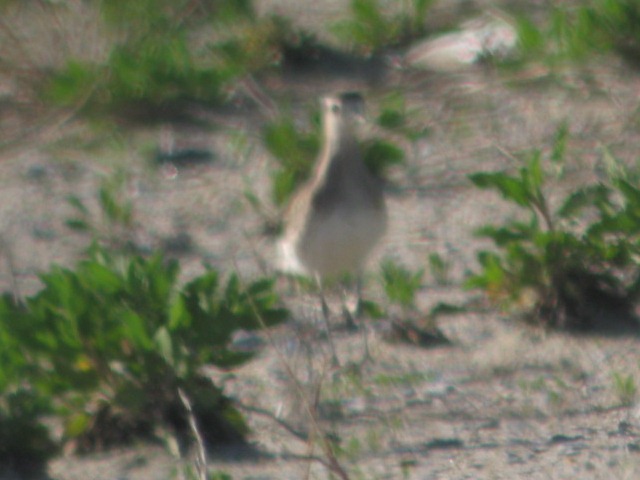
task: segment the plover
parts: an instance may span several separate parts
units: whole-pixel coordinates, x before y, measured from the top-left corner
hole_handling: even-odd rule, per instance
[[[364,112],[364,101],[359,94],[349,93],[333,96],[327,96],[322,99],[323,146],[310,179],[295,192],[284,215],[284,232],[279,244],[281,259],[286,270],[315,277],[320,284],[323,312],[331,340],[328,318],[328,309],[322,295],[321,281],[328,278],[335,278],[348,273],[360,274],[369,255],[386,231],[387,216],[383,193],[382,182],[372,174],[364,162],[355,133],[355,122]],[[331,342],[331,347],[335,358],[335,351]]]

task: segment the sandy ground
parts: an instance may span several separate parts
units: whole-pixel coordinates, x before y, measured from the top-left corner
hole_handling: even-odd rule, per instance
[[[208,459],[211,469],[227,472],[235,479],[330,479],[319,443],[301,440],[278,424],[274,417],[303,432],[313,430],[304,405],[320,385],[321,392],[315,409],[321,428],[340,437],[339,461],[353,479],[640,479],[640,406],[622,404],[613,376],[632,375],[640,383],[636,334],[576,336],[533,330],[491,312],[473,312],[440,319],[440,327],[453,344],[429,350],[383,341],[387,320],[368,322],[367,329],[374,362],[355,369],[347,366],[362,357],[361,334],[337,331],[336,340],[344,369],[329,369],[326,340],[306,333],[305,325],[318,323],[320,313],[313,297],[296,293],[283,282],[280,289],[296,318],[263,337],[266,343],[257,359],[231,374],[211,373],[246,408],[251,429],[251,452],[220,448]],[[387,199],[390,216],[390,231],[373,259],[365,293],[384,304],[375,276],[377,261],[387,256],[411,266],[426,265],[428,254],[437,253],[450,262],[450,285],[442,288],[429,278],[419,297],[421,312],[440,301],[464,301],[470,297],[458,287],[467,270],[475,268],[474,251],[486,245],[472,237],[473,228],[514,214],[496,195],[474,189],[466,177],[470,172],[514,167],[513,154],[537,147],[548,151],[556,127],[566,119],[572,131],[564,180],[548,187],[552,204],[566,189],[603,176],[605,151],[628,163],[636,162],[638,147],[638,73],[613,58],[594,62],[587,75],[568,73],[558,81],[507,82],[506,75],[481,67],[453,75],[418,72],[393,75],[382,85],[362,88],[374,114],[384,94],[400,89],[413,113],[410,121],[427,129],[425,138],[406,147],[407,164],[393,171]],[[274,260],[273,239],[262,236],[263,219],[244,201],[247,188],[269,204],[269,173],[275,165],[260,142],[260,128],[266,119],[257,108],[228,113],[210,112],[208,126],[148,125],[111,136],[75,118],[0,153],[0,229],[12,261],[19,291],[26,295],[38,289],[37,274],[53,263],[72,265],[88,240],[66,229],[63,222],[73,214],[64,199],[73,192],[97,212],[95,196],[100,179],[119,166],[131,174],[130,194],[135,204],[138,242],[153,249],[187,237],[192,248],[179,254],[185,278],[199,273],[203,259],[226,272],[236,268],[249,279]],[[59,457],[50,463],[50,478],[64,480],[178,479],[178,463],[162,447],[140,445],[84,457]],[[363,79],[328,76],[298,84],[294,79],[265,79],[265,91],[277,102],[290,98],[303,123],[306,109],[322,92],[347,87],[363,87]],[[178,142],[215,152],[213,163],[180,169],[175,177],[151,165],[151,153],[169,129]],[[264,3],[262,9],[280,8],[299,17],[302,26],[318,25],[340,16],[346,2]],[[5,253],[0,264],[0,288],[12,288],[12,277]],[[28,116],[7,106],[1,120],[11,126]]]

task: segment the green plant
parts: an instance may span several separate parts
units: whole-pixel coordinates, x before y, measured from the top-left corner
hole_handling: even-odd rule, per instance
[[[215,21],[218,13],[228,11],[228,1],[218,2],[222,7],[218,10],[209,8],[203,3],[194,4],[186,0],[172,1],[167,0],[155,1],[126,2],[116,0],[100,3],[98,7],[107,28],[116,38],[106,62],[97,63],[70,58],[64,68],[54,74],[46,91],[46,97],[58,104],[67,105],[82,103],[91,108],[119,109],[132,104],[143,104],[156,107],[187,98],[214,101],[221,99],[221,89],[226,79],[223,71],[204,61],[204,51],[195,49],[189,39],[189,30],[205,28],[207,22]],[[250,14],[238,8],[238,14]]]
[[[159,255],[148,258],[118,254],[94,245],[74,270],[55,267],[40,277],[45,288],[21,304],[13,305],[10,310],[12,321],[3,316],[4,326],[29,354],[33,372],[28,381],[42,394],[56,398],[56,410],[64,419],[66,439],[73,439],[78,449],[90,450],[150,434],[156,428],[172,430],[182,439],[189,437],[187,417],[177,393],[181,388],[190,399],[195,417],[207,442],[241,439],[247,429],[241,416],[219,388],[202,375],[201,367],[208,364],[227,369],[247,361],[253,355],[234,350],[229,346],[233,333],[239,329],[252,330],[275,324],[285,319],[286,311],[279,307],[271,279],[259,279],[243,287],[237,275],[231,275],[223,286],[217,272],[211,268],[179,289],[177,282],[180,267],[176,261],[167,262]]]
[[[420,113],[418,109],[408,107],[405,96],[400,91],[394,91],[380,99],[380,110],[376,120],[376,124],[386,130],[395,134],[399,134],[411,142],[414,142],[426,136],[429,131],[422,126],[422,121],[419,119]]]
[[[363,446],[361,443],[359,438],[355,437],[351,437],[346,443],[342,449],[341,453],[348,459],[354,463],[358,457],[362,454]]]
[[[424,274],[424,270],[421,269],[415,272],[411,271],[405,267],[396,263],[388,259],[381,264],[381,271],[384,289],[386,294],[390,301],[398,304],[404,309],[408,310],[415,309],[415,298],[417,290],[421,287]]]
[[[221,471],[215,471],[217,472],[210,473],[209,476],[209,480],[231,480],[234,478],[229,474],[228,473]]]
[[[517,26],[521,50],[525,59],[541,60],[551,67],[568,62],[583,62],[594,55],[614,50],[637,63],[640,58],[640,3],[636,0],[591,0],[580,5],[555,5],[551,8],[548,21],[542,27],[537,27],[532,21],[523,17],[518,20]]]
[[[361,146],[362,150],[363,160],[374,175],[383,178],[388,168],[397,165],[403,164],[405,159],[403,150],[393,143],[382,139],[369,139],[362,142]]]
[[[0,298],[0,455],[0,475],[7,474],[12,470],[26,476],[43,474],[48,460],[57,452],[57,447],[50,437],[48,430],[41,422],[42,417],[52,412],[52,405],[47,397],[39,394],[26,380],[31,372],[28,356],[17,338],[12,335],[7,323],[17,320],[15,313],[17,306],[15,301],[10,295],[6,294]]]
[[[439,285],[446,285],[449,281],[449,274],[450,264],[445,260],[437,253],[431,253],[428,258],[429,267],[431,275],[435,281]]]
[[[411,478],[411,471],[418,465],[418,461],[413,458],[408,458],[406,459],[402,459],[399,461],[399,465],[401,472],[402,478],[406,480],[407,479]]]
[[[217,58],[219,67],[230,73],[231,78],[241,77],[247,74],[258,72],[280,65],[283,59],[289,55],[309,55],[312,50],[318,46],[314,36],[304,31],[296,29],[287,18],[275,15],[258,18],[244,24],[244,28],[238,28],[234,25],[235,34],[228,39],[212,45],[211,50]]]
[[[616,311],[628,317],[631,303],[637,294],[639,286],[636,258],[640,248],[640,190],[630,181],[620,178],[612,178],[608,184],[587,185],[569,194],[555,211],[551,210],[544,191],[546,177],[540,151],[534,151],[516,175],[503,172],[471,174],[470,179],[478,188],[494,190],[528,214],[528,220],[512,219],[499,226],[487,225],[475,232],[480,236],[491,239],[499,251],[480,251],[477,255],[481,270],[467,279],[466,286],[484,290],[492,301],[505,308],[517,307],[528,319],[550,326],[565,327],[590,326],[596,319],[596,312]],[[556,144],[552,150],[552,160],[557,163],[565,150]],[[565,141],[563,135],[556,135],[556,142]]]
[[[613,382],[615,391],[622,405],[632,405],[636,398],[637,397],[638,389],[633,375],[624,375],[619,372],[615,372],[613,375]]]
[[[411,371],[406,373],[405,372],[394,374],[381,373],[374,376],[371,382],[378,386],[386,388],[396,386],[400,386],[413,385],[432,379],[430,373]]]
[[[76,213],[75,217],[67,219],[66,225],[73,230],[90,234],[94,238],[105,242],[112,247],[119,249],[134,249],[134,211],[133,204],[126,194],[130,179],[123,170],[118,170],[112,175],[103,179],[99,188],[97,199],[101,214],[99,220],[95,220],[94,216],[80,198],[74,195],[67,197],[67,201]]]
[[[90,113],[95,111],[133,114],[138,113],[146,119],[178,112],[184,101],[194,100],[210,103],[220,103],[226,100],[233,81],[245,75],[261,70],[279,62],[284,47],[295,35],[290,25],[279,17],[256,18],[250,1],[223,0],[200,2],[185,0],[142,0],[136,3],[114,0],[97,4],[107,30],[114,39],[107,58],[102,61],[83,61],[69,57],[65,66],[52,74],[45,90],[45,97],[58,105],[81,105]]]
[[[42,475],[46,470],[46,463],[58,450],[57,446],[50,437],[48,428],[41,423],[42,417],[52,411],[48,400],[27,386],[20,386],[8,389],[3,388],[0,397],[0,474],[9,474],[12,470],[28,477]],[[4,364],[3,370],[7,369]]]
[[[601,0],[594,3],[594,9],[600,27],[610,40],[611,43],[616,50],[636,63],[640,60],[640,3],[636,0]]]
[[[385,13],[378,0],[350,0],[351,18],[332,24],[331,29],[336,36],[351,47],[367,54],[375,52],[384,47],[406,43],[424,33],[426,16],[434,0],[410,0],[403,2],[400,13],[391,15]]]
[[[548,378],[543,375],[541,375],[532,380],[527,380],[523,379],[518,382],[519,387],[522,389],[524,394],[528,397],[533,393],[544,394],[549,405],[553,408],[560,408],[565,402],[565,397],[564,393],[568,390],[568,387],[564,381],[557,377]],[[527,398],[527,403],[531,404],[531,401]]]
[[[419,289],[423,287],[424,269],[413,271],[387,258],[381,265],[381,277],[383,288],[388,299],[391,303],[399,306],[403,317],[400,322],[394,321],[393,326],[393,336],[399,340],[413,344],[423,346],[444,345],[450,343],[437,327],[437,318],[442,315],[456,314],[464,311],[466,307],[440,302],[436,304],[425,314],[421,314],[417,322],[412,321],[410,317],[415,317],[419,313],[416,304],[416,295]],[[384,314],[378,316],[388,316]]]
[[[56,453],[57,447],[49,435],[49,430],[41,423],[42,417],[52,412],[52,405],[48,398],[39,394],[26,380],[33,370],[18,338],[12,335],[10,327],[7,322],[12,311],[11,307],[16,301],[7,293],[0,299],[0,475],[7,474],[12,470],[28,476],[44,473],[47,460]]]
[[[279,163],[279,168],[272,173],[272,197],[277,206],[284,204],[299,184],[308,178],[316,155],[320,148],[319,123],[319,117],[316,113],[311,120],[314,126],[313,132],[305,133],[298,130],[291,117],[284,117],[266,126],[263,135],[265,146]]]

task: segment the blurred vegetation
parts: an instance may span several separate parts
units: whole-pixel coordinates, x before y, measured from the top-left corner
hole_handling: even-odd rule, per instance
[[[626,375],[619,372],[613,372],[613,380],[614,390],[622,406],[630,406],[634,404],[636,400],[638,392],[638,388],[633,374]]]
[[[186,414],[176,392],[181,388],[190,398],[207,441],[242,439],[248,430],[244,420],[222,389],[203,376],[203,365],[231,368],[249,360],[252,354],[232,348],[232,335],[239,329],[253,330],[277,324],[286,318],[270,278],[260,278],[245,285],[235,273],[224,277],[212,268],[181,286],[179,264],[157,255],[143,256],[133,248],[135,223],[133,204],[123,199],[128,180],[124,174],[105,180],[98,191],[99,215],[94,215],[77,196],[68,198],[75,214],[67,226],[90,234],[96,243],[74,268],[53,267],[41,275],[42,290],[23,300],[6,293],[0,299],[0,468],[44,472],[47,460],[60,449],[42,420],[51,414],[63,419],[65,439],[81,450],[98,449],[165,429],[180,437],[188,431]],[[593,312],[616,308],[630,311],[640,292],[640,192],[637,173],[619,169],[602,182],[571,191],[553,211],[545,189],[563,165],[568,128],[559,129],[548,156],[537,150],[526,156],[517,172],[479,172],[469,177],[478,188],[496,191],[515,207],[521,216],[498,225],[485,225],[477,234],[492,241],[495,248],[478,252],[479,269],[467,279],[467,287],[482,289],[491,301],[534,322],[553,327],[585,327],[596,321]],[[279,66],[287,52],[303,56],[315,40],[282,17],[258,17],[250,0],[88,0],[97,9],[109,43],[105,59],[67,58],[63,64],[33,76],[42,98],[56,105],[77,107],[90,114],[125,113],[135,108],[159,109],[190,101],[219,104],[228,99],[243,77]],[[589,61],[593,56],[614,51],[640,65],[640,2],[636,0],[590,0],[579,4],[551,4],[548,18],[539,24],[523,17],[517,23],[523,60],[540,61],[550,66]],[[349,17],[329,27],[345,48],[370,56],[422,36],[433,0],[409,0],[390,13],[379,0],[351,0]],[[286,114],[264,126],[263,142],[279,164],[272,178],[272,196],[276,205],[283,205],[298,185],[308,177],[321,143],[318,111],[309,112],[309,127],[303,130]],[[383,286],[390,302],[412,311],[424,272],[387,262],[382,265]],[[380,98],[376,126],[412,142],[426,133],[410,123],[411,114],[401,93]],[[376,139],[361,142],[365,161],[377,175],[404,161],[404,150],[392,141]],[[634,377],[620,374],[613,379],[622,403],[630,403],[638,396]],[[0,9],[37,3],[52,14],[68,7],[68,2],[43,0],[0,0]],[[434,254],[428,258],[432,276],[440,284],[447,284],[447,262]],[[21,38],[1,19],[2,35],[17,49]],[[2,71],[24,72],[0,57]],[[454,310],[441,304],[431,314]],[[371,312],[386,313],[370,302]]]
[[[422,285],[424,274],[424,270],[412,271],[405,267],[388,259],[381,264],[381,273],[383,286],[388,299],[393,303],[398,304],[404,310],[412,310],[416,309],[416,294]]]
[[[127,194],[130,180],[125,171],[119,170],[112,175],[102,179],[97,196],[99,211],[98,215],[93,214],[82,200],[73,194],[67,198],[68,203],[74,210],[75,216],[67,220],[66,224],[70,229],[88,234],[95,239],[99,239],[101,243],[109,245],[110,248],[127,251],[134,251],[137,247],[135,243],[135,224],[133,203]]]
[[[215,98],[218,93],[221,76],[208,65],[199,65],[203,52],[194,49],[188,35],[191,30],[201,28],[218,16],[234,12],[238,16],[251,14],[249,7],[241,8],[246,2],[219,1],[213,2],[167,1],[143,0],[139,2],[127,2],[116,0],[93,1],[87,3],[98,11],[103,25],[97,27],[104,38],[111,42],[107,59],[78,59],[69,54],[64,65],[57,65],[54,71],[46,72],[43,97],[57,104],[68,105],[82,104],[122,106],[125,102],[142,101],[158,104],[187,95],[205,99]],[[48,2],[35,0],[34,4],[42,7],[49,17],[59,22],[62,15],[78,7],[71,2]],[[91,38],[77,38],[72,41],[91,41]],[[64,32],[60,32],[60,38],[64,43]],[[64,50],[70,51],[69,45],[63,45]]]
[[[313,35],[295,28],[287,18],[275,16],[257,16],[251,0],[142,0],[135,2],[120,0],[91,0],[87,3],[98,11],[102,34],[111,40],[104,59],[89,59],[70,56],[53,70],[31,74],[30,82],[36,79],[45,99],[57,105],[83,107],[85,111],[108,111],[126,114],[136,109],[150,109],[151,113],[166,112],[188,100],[217,105],[228,100],[244,76],[280,66],[287,55],[311,56],[316,43]],[[553,67],[569,62],[585,62],[595,55],[615,50],[638,65],[640,60],[640,4],[637,0],[590,0],[586,2],[551,5],[545,21],[535,22],[528,16],[520,16],[517,22],[522,60],[536,60]],[[377,53],[388,47],[404,46],[426,34],[426,22],[434,0],[407,0],[394,5],[378,0],[350,0],[348,17],[328,27],[337,37],[343,47],[365,55]],[[72,7],[69,1],[55,2],[32,0],[52,17]],[[10,24],[1,22],[1,33],[7,44],[19,48],[19,35]],[[2,0],[0,9],[16,6],[27,8],[18,0]],[[386,123],[395,121],[393,117],[380,119]]]
[[[303,132],[297,128],[292,118],[285,116],[266,125],[263,134],[265,146],[278,163],[278,168],[272,172],[272,198],[276,205],[283,205],[299,185],[309,177],[314,161],[320,150],[321,139],[319,113],[316,111],[311,114],[312,132]]]
[[[77,58],[70,54],[62,64],[49,71],[40,72],[38,87],[44,99],[56,105],[82,108],[85,113],[168,113],[191,100],[214,105],[226,101],[238,86],[237,81],[248,75],[279,65],[285,48],[297,48],[309,38],[294,29],[288,20],[278,16],[258,17],[250,0],[142,0],[136,3],[117,0],[91,0],[90,4],[99,11],[100,32],[109,42],[105,59]],[[48,2],[37,0],[53,17],[71,7],[65,2]],[[2,33],[18,39],[18,32],[13,32],[11,25],[3,24]],[[6,0],[0,8],[18,5],[16,1]],[[154,118],[148,114],[142,118]]]
[[[257,16],[250,0],[142,0],[136,3],[119,0],[92,0],[87,3],[99,12],[100,33],[109,40],[107,57],[99,59],[78,58],[71,54],[51,71],[38,72],[38,89],[45,100],[56,105],[75,107],[93,113],[107,112],[124,114],[147,113],[146,119],[170,112],[189,101],[197,101],[215,105],[227,101],[244,76],[280,66],[284,58],[312,58],[318,45],[313,35],[295,28],[288,19],[280,16]],[[352,0],[350,7],[351,16],[331,27],[344,44],[361,53],[369,54],[384,47],[404,44],[424,33],[424,22],[433,0],[408,0],[390,13],[376,0]],[[33,0],[46,12],[54,17],[72,6],[67,2],[49,2],[45,0]],[[19,37],[10,24],[3,24],[2,33],[15,42]],[[21,4],[15,0],[3,0],[0,9]]]
[[[522,52],[525,59],[532,59],[541,61],[552,67],[568,63],[585,63],[595,56],[615,50],[636,65],[640,65],[640,2],[636,0],[590,0],[574,4],[564,3],[551,5],[546,21],[539,26],[527,17],[520,17],[517,25]]]
[[[410,0],[402,2],[399,13],[387,13],[379,0],[350,0],[350,16],[330,26],[331,30],[344,45],[361,53],[370,54],[377,52],[383,48],[392,46],[405,45],[412,40],[424,35],[426,18],[434,0]]]
[[[77,449],[89,452],[165,429],[184,441],[188,430],[187,417],[177,394],[181,388],[192,402],[195,416],[208,444],[220,441],[240,441],[247,430],[242,417],[225,396],[200,370],[206,365],[228,368],[247,362],[253,353],[233,350],[230,345],[234,331],[260,329],[283,321],[287,315],[273,289],[273,281],[265,278],[243,285],[237,275],[230,275],[223,284],[218,272],[212,268],[182,286],[178,286],[179,266],[176,261],[165,261],[159,253],[148,258],[111,251],[94,244],[85,258],[73,269],[55,267],[40,276],[44,289],[20,303],[5,294],[0,305],[0,328],[5,340],[3,354],[24,373],[19,382],[37,393],[64,421],[66,441],[73,440]],[[6,401],[10,419],[15,423],[19,420],[10,387],[2,394],[0,406]],[[16,377],[5,381],[15,388]],[[21,408],[27,409],[30,404],[25,402]]]
[[[236,273],[225,276],[207,266],[204,273],[183,284],[179,283],[180,267],[176,260],[167,261],[160,253],[145,256],[137,253],[133,232],[134,206],[123,194],[128,178],[119,172],[103,181],[97,196],[101,220],[97,222],[80,198],[71,197],[69,201],[77,215],[66,223],[70,227],[90,234],[93,243],[80,262],[72,269],[55,266],[39,276],[43,289],[22,301],[8,294],[0,298],[0,454],[0,464],[17,469],[28,467],[44,469],[47,459],[59,449],[41,422],[43,415],[56,415],[64,425],[64,441],[80,451],[92,451],[132,441],[141,437],[173,437],[182,447],[191,441],[188,416],[178,392],[183,391],[192,405],[193,413],[207,445],[222,442],[242,441],[248,430],[242,416],[220,387],[214,385],[201,369],[206,366],[228,369],[248,361],[255,352],[233,349],[232,342],[235,331],[266,328],[284,321],[288,315],[275,292],[273,278],[259,278],[244,284]],[[19,443],[2,440],[20,437]]]
[[[13,306],[14,302],[10,294],[5,294],[0,300],[0,458],[0,476],[15,473],[25,477],[42,475],[46,470],[47,461],[59,451],[58,447],[52,439],[47,428],[42,423],[43,418],[52,413],[53,409],[51,398],[38,392],[27,380],[33,372],[33,366],[30,361],[28,352],[24,351],[21,341],[10,332],[9,323],[17,321]]]
[[[498,251],[483,250],[477,254],[481,269],[467,280],[467,287],[484,289],[490,300],[504,308],[514,310],[530,321],[552,327],[569,328],[587,328],[593,326],[604,311],[622,320],[632,317],[632,305],[640,292],[640,276],[637,271],[640,254],[640,192],[637,175],[627,172],[610,177],[607,181],[582,187],[568,194],[556,209],[551,209],[545,190],[549,175],[544,168],[545,164],[563,164],[565,155],[566,128],[561,127],[548,158],[544,159],[541,150],[530,153],[517,174],[503,172],[471,174],[470,179],[479,188],[493,190],[524,212],[525,219],[511,219],[500,225],[486,225],[477,231],[478,235],[492,240]]]

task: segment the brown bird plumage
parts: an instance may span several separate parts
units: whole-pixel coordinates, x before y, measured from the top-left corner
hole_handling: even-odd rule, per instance
[[[363,109],[363,100],[358,94],[344,94],[340,96],[327,96],[322,99],[323,146],[310,180],[296,192],[284,216],[285,228],[280,247],[286,269],[323,278],[338,276],[345,273],[362,271],[367,258],[386,230],[387,217],[381,181],[373,176],[364,163],[355,135],[354,119]]]
[[[329,311],[322,292],[322,279],[350,273],[360,274],[369,255],[386,230],[387,216],[381,181],[373,176],[364,163],[355,134],[354,119],[363,112],[363,98],[356,94],[344,94],[339,96],[327,96],[322,99],[323,147],[310,180],[295,193],[285,214],[285,231],[280,243],[281,256],[286,270],[313,276],[319,283],[322,308],[331,347],[333,361],[337,366],[338,362],[330,331]],[[366,329],[362,327],[365,349],[365,356],[369,358]],[[343,304],[347,320],[353,322],[352,316]],[[358,278],[358,305],[360,306],[360,282]]]

